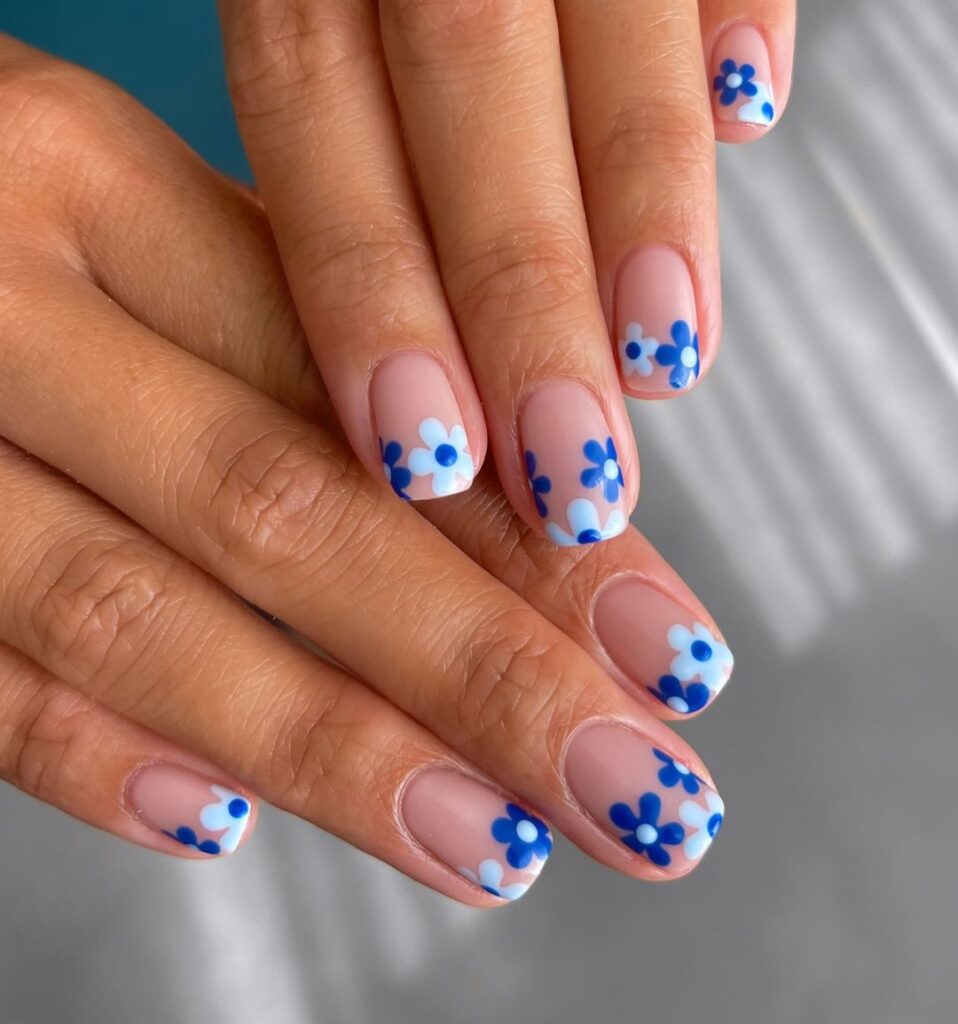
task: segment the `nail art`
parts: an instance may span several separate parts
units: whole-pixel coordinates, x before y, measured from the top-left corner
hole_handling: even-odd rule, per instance
[[[553,840],[548,825],[535,815],[501,796],[485,785],[451,770],[435,769],[422,772],[413,778],[403,794],[401,811],[404,822],[420,844],[453,870],[497,898],[508,902],[521,897],[536,880],[552,850]]]
[[[720,693],[731,677],[735,660],[728,646],[712,629],[658,588],[636,577],[625,577],[612,582],[600,592],[593,610],[593,622],[598,636],[610,658],[627,677],[675,713],[685,716],[700,712]]]
[[[466,490],[472,485],[476,470],[458,402],[443,369],[433,358],[420,353],[404,352],[387,359],[374,374],[370,394],[373,418],[377,432],[384,475],[394,492],[403,500],[419,500],[446,496]]]
[[[697,383],[701,370],[694,287],[685,259],[676,251],[664,246],[647,246],[633,253],[620,268],[616,292],[616,322],[618,326],[618,355],[623,382],[629,393],[645,397],[685,390]]]
[[[179,767],[164,764],[148,766],[138,773],[130,788],[130,801],[138,818],[180,844],[211,856],[231,854],[237,849],[250,822],[252,807],[250,801],[243,795]]]
[[[746,23],[734,26],[722,35],[715,47],[713,59],[715,70],[712,86],[714,114],[718,120],[767,127],[772,125],[775,119],[775,105],[773,96],[770,60],[766,42],[757,28]]]
[[[570,789],[588,813],[611,835],[638,856],[673,877],[688,873],[702,858],[723,825],[725,806],[719,794],[683,763],[624,726],[605,724],[587,727],[574,734],[566,756],[565,773]]]
[[[617,450],[602,411],[586,388],[570,382],[559,382],[540,388],[525,402],[520,417],[520,430],[528,482],[534,503],[548,536],[559,546],[587,545],[612,538],[624,531],[628,523],[624,475]]]

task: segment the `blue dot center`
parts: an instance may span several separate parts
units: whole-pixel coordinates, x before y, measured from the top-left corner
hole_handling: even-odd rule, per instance
[[[723,823],[723,815],[716,813],[711,816],[707,825],[707,830],[709,835],[714,838],[719,831]]]
[[[712,656],[713,652],[711,646],[706,642],[702,640],[695,640],[692,644],[690,650],[693,658],[700,662],[707,662]]]
[[[577,540],[579,544],[589,544],[598,542],[602,539],[601,534],[598,530],[592,529],[587,529],[578,533]]]
[[[246,800],[239,798],[232,799],[228,806],[228,811],[231,817],[235,819],[239,819],[247,815],[249,811],[249,805]]]
[[[458,460],[458,454],[454,446],[447,443],[442,443],[435,450],[435,458],[437,463],[444,467],[450,467]]]
[[[640,344],[634,340],[627,343],[625,350],[627,357],[632,360],[637,359],[640,355],[642,350]]]

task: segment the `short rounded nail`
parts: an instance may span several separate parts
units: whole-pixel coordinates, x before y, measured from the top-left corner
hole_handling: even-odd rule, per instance
[[[592,393],[582,385],[571,381],[563,381],[541,386],[525,401],[520,412],[519,429],[528,484],[535,507],[548,537],[561,547],[586,545],[613,538],[622,533],[628,525],[629,508],[624,471],[604,413]]]
[[[583,727],[573,735],[566,754],[564,768],[567,784],[582,808],[625,849],[660,871],[662,877],[678,877],[691,871],[699,863],[724,823],[725,805],[717,792],[679,760],[624,725],[605,723]]]
[[[252,800],[229,787],[175,765],[167,764],[151,764],[140,770],[130,783],[128,798],[136,818],[179,844],[210,856],[228,855],[236,851],[250,823],[253,810]]]
[[[716,630],[656,586],[638,577],[625,576],[616,580],[600,590],[593,609],[593,622],[597,636],[610,659],[634,685],[678,715],[687,716],[701,711],[711,703],[731,677],[734,661],[731,651]]]
[[[387,358],[376,370],[371,381],[370,400],[374,428],[377,434],[384,475],[395,493],[404,500],[420,500],[444,497],[466,490],[471,486],[477,469],[464,425],[464,417],[446,373],[434,358],[421,352],[403,352]]]
[[[615,301],[618,357],[623,385],[628,393],[638,397],[663,397],[689,390],[700,376],[700,356],[695,293],[692,277],[685,259],[674,249],[668,246],[650,245],[637,250],[627,257],[619,269]]]
[[[522,897],[538,877],[552,850],[553,840],[548,825],[538,817],[484,784],[451,769],[429,769],[419,773],[406,786],[401,803],[402,820],[418,843],[444,864],[486,892],[505,902]]]
[[[741,124],[763,129],[771,127],[777,118],[773,92],[771,63],[767,44],[763,35],[753,24],[739,23],[732,26],[719,36],[713,49],[710,72],[712,89],[713,113],[716,121]]]

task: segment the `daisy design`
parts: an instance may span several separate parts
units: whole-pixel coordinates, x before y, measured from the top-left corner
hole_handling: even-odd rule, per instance
[[[402,454],[402,447],[398,441],[393,440],[384,444],[383,438],[379,438],[379,445],[384,473],[394,492],[401,498],[405,500],[411,500],[409,495],[405,491],[412,479],[412,475],[409,469],[398,464]]]
[[[685,830],[682,825],[676,822],[660,824],[658,819],[661,812],[661,798],[653,792],[646,792],[638,802],[638,816],[626,803],[616,803],[610,808],[609,815],[613,823],[628,834],[620,837],[622,842],[638,853],[645,854],[656,866],[665,867],[671,863],[671,854],[663,847],[681,844],[685,837]]]
[[[741,96],[751,98],[757,95],[758,88],[754,80],[757,71],[753,65],[745,63],[738,65],[731,59],[725,59],[720,66],[720,74],[713,80],[713,91],[719,92],[719,103],[723,106],[730,106]]]
[[[510,901],[518,899],[525,894],[530,886],[520,883],[514,883],[503,886],[502,881],[504,870],[502,863],[492,858],[482,860],[478,867],[478,873],[462,866],[458,869],[459,873],[489,893],[501,899]]]
[[[679,320],[672,324],[671,332],[672,344],[660,344],[656,351],[655,358],[660,365],[672,368],[669,377],[670,386],[674,389],[680,390],[694,384],[700,372],[699,338],[697,333],[693,333],[687,321]]]
[[[537,474],[537,460],[535,454],[530,451],[525,451],[525,461],[528,479],[538,513],[544,519],[548,514],[548,508],[542,495],[550,494],[552,487],[552,480],[544,474]]]
[[[231,853],[236,850],[249,822],[250,804],[247,800],[231,790],[214,784],[210,788],[218,798],[217,802],[204,806],[200,813],[200,823],[209,832],[225,832],[219,838],[219,846],[224,852]]]
[[[467,450],[469,444],[463,425],[456,424],[448,431],[438,419],[426,418],[419,426],[419,436],[427,447],[413,449],[409,455],[408,467],[415,476],[432,476],[432,492],[437,496],[446,496],[465,489],[471,484],[475,474],[474,462]]]
[[[764,83],[756,82],[756,93],[754,97],[736,109],[736,116],[738,121],[751,124],[766,125],[773,123],[775,115],[775,110],[770,90]]]
[[[721,828],[724,821],[724,802],[718,793],[710,790],[705,791],[706,808],[692,800],[683,801],[679,808],[679,817],[692,831],[685,840],[683,850],[688,860],[698,860],[704,855]]]
[[[667,642],[677,653],[671,663],[671,673],[682,682],[689,682],[697,678],[713,693],[719,692],[730,678],[734,661],[731,651],[725,644],[717,640],[708,628],[695,622],[691,630],[682,625],[677,624],[668,629]]]
[[[548,522],[545,527],[549,537],[560,546],[574,546],[591,544],[618,536],[626,529],[627,521],[623,512],[619,509],[612,509],[603,525],[600,519],[599,513],[594,503],[584,498],[576,498],[568,504],[566,514],[571,533],[567,532],[554,522]]]
[[[700,682],[694,682],[684,686],[674,675],[665,675],[660,678],[657,687],[646,687],[650,692],[665,705],[679,714],[686,715],[699,711],[706,706],[712,696],[707,686]]]
[[[553,843],[548,827],[541,819],[525,811],[516,804],[508,803],[505,808],[508,817],[498,818],[493,822],[491,830],[493,838],[498,842],[507,845],[506,856],[507,862],[515,869],[520,870],[528,866],[534,857],[545,862],[551,852]]]
[[[617,453],[612,437],[607,437],[604,447],[598,440],[589,440],[583,447],[583,454],[593,465],[581,471],[580,480],[583,486],[590,488],[601,486],[606,501],[613,503],[617,500],[620,488],[624,486],[623,474],[617,459]]]
[[[651,376],[654,371],[654,365],[652,359],[659,347],[659,342],[654,338],[644,336],[642,325],[632,322],[627,325],[624,340],[620,341],[619,347],[623,376],[637,375],[644,378]]]
[[[657,748],[653,748],[653,755],[664,764],[658,773],[659,781],[667,788],[673,788],[680,784],[687,794],[696,795],[701,787],[701,780],[684,764],[676,760]]]

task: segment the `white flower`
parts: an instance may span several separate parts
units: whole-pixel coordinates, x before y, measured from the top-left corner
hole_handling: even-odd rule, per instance
[[[760,125],[766,125],[771,124],[774,118],[774,106],[770,90],[766,85],[759,81],[753,80],[757,90],[756,95],[737,108],[736,117],[741,122]],[[772,112],[770,117],[768,111]]]
[[[600,521],[599,513],[594,503],[584,498],[576,498],[567,505],[567,519],[572,532],[568,533],[553,522],[547,522],[546,529],[549,536],[559,546],[575,546],[588,544],[612,538],[620,534],[626,529],[627,523],[626,517],[620,509],[613,509],[609,514],[603,526]]]
[[[516,900],[525,894],[530,886],[520,883],[515,883],[505,886],[501,885],[504,872],[503,864],[496,860],[491,858],[482,861],[479,865],[478,874],[467,868],[460,867],[458,872],[471,881],[495,895],[506,900]]]
[[[700,623],[695,623],[691,631],[683,625],[672,625],[667,634],[668,643],[678,653],[671,663],[671,673],[682,682],[690,682],[697,677],[715,694],[722,689],[731,675],[734,660],[729,648],[715,638],[709,629]]]
[[[630,376],[636,374],[644,378],[652,375],[654,368],[651,357],[655,355],[660,343],[654,338],[643,336],[643,329],[640,324],[633,322],[627,325],[625,339],[619,343],[620,354],[623,376]]]
[[[416,448],[411,451],[408,460],[408,468],[416,476],[432,476],[432,488],[435,496],[446,496],[468,488],[474,478],[475,470],[473,460],[467,450],[468,444],[466,433],[463,426],[456,424],[448,431],[438,419],[428,418],[421,422],[418,432],[427,448]]]
[[[199,814],[200,822],[207,831],[214,833],[226,830],[224,834],[217,840],[222,851],[231,853],[236,850],[249,822],[250,812],[249,800],[239,794],[213,783],[211,790],[219,798],[217,802],[204,806]]]
[[[698,860],[705,854],[722,825],[724,819],[725,805],[719,794],[707,789],[704,794],[707,806],[703,807],[694,800],[684,800],[679,807],[679,817],[684,824],[695,830],[685,839],[683,850],[688,860]]]

